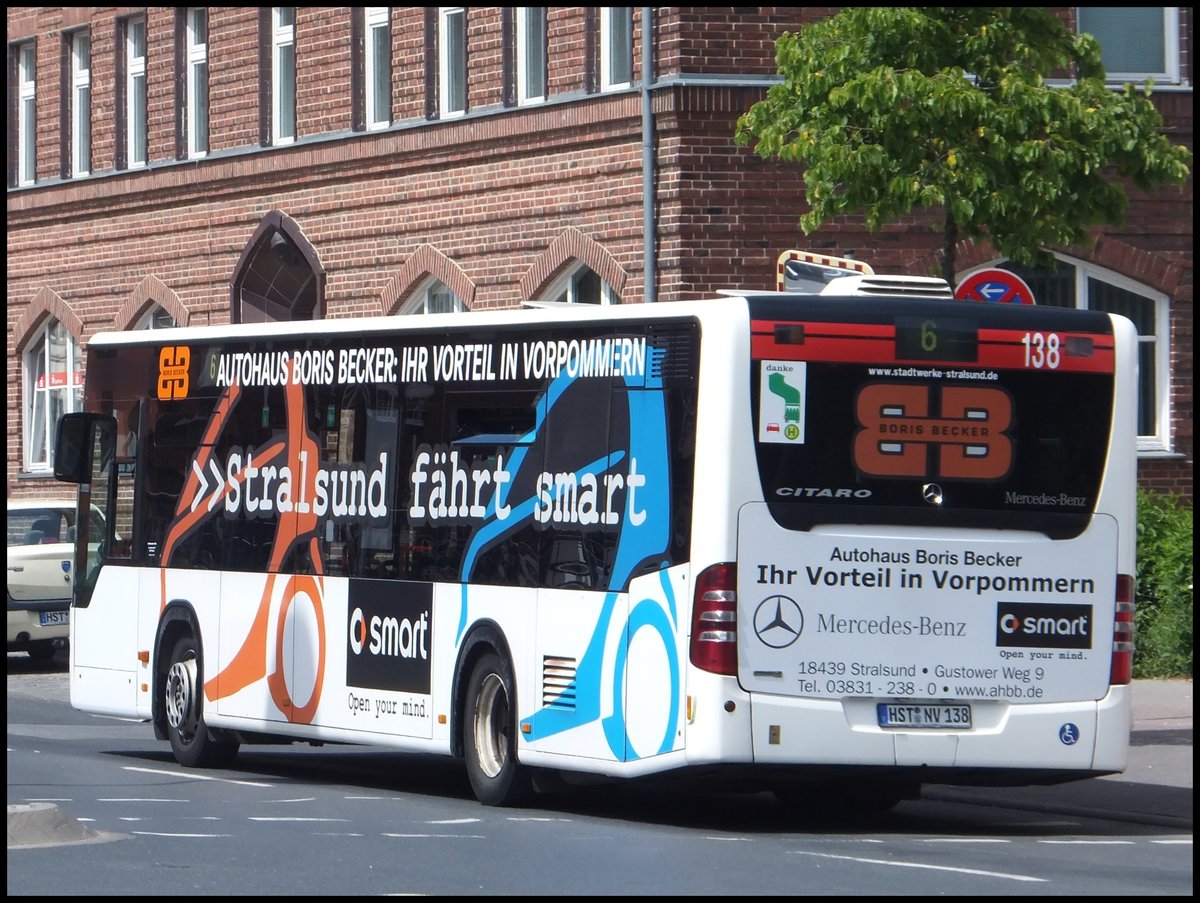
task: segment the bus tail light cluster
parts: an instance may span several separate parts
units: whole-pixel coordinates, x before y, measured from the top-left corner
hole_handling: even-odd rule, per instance
[[[1122,574],[1117,577],[1116,606],[1113,639],[1110,684],[1128,684],[1132,677],[1132,664],[1134,648],[1134,618],[1135,612],[1134,589],[1134,577]]]
[[[698,577],[695,584],[691,631],[690,658],[692,664],[703,670],[718,674],[733,676],[737,674],[737,622],[736,565],[732,563],[721,563],[706,568]]]

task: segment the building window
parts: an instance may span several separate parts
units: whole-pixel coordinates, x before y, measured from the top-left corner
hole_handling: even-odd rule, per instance
[[[610,286],[601,279],[599,275],[585,265],[580,264],[555,282],[545,294],[543,299],[561,303],[594,304],[608,305],[619,303],[616,294]]]
[[[133,168],[145,166],[147,159],[147,86],[146,63],[146,23],[144,17],[135,17],[124,20],[124,102],[125,160],[128,167]]]
[[[70,80],[68,106],[70,111],[69,128],[70,155],[69,174],[76,177],[87,175],[90,171],[91,143],[90,34],[86,29],[68,35],[70,54]]]
[[[363,10],[365,22],[364,75],[366,127],[370,129],[386,128],[391,122],[391,36],[389,7],[368,7]]]
[[[25,464],[28,471],[49,470],[53,464],[53,444],[56,425],[61,414],[82,410],[82,378],[78,343],[62,323],[52,317],[24,354],[25,414]]]
[[[177,327],[178,323],[170,313],[159,305],[155,304],[141,316],[132,328],[136,330],[149,330],[171,328]]]
[[[440,280],[431,279],[414,293],[399,312],[404,315],[417,314],[459,313],[467,310],[461,298]]]
[[[600,9],[600,63],[601,91],[629,87],[632,83],[633,56],[632,51],[632,8],[604,7]]]
[[[1093,34],[1100,42],[1103,62],[1108,79],[1115,82],[1130,80],[1141,81],[1149,78],[1159,82],[1180,83],[1179,48],[1179,9],[1171,7],[1079,7],[1077,11],[1078,31]]]
[[[271,139],[273,144],[289,144],[296,138],[296,113],[295,8],[289,7],[272,8],[271,79]]]
[[[543,101],[546,95],[546,8],[516,8],[516,64],[518,103],[525,104]]]
[[[467,108],[466,23],[466,9],[461,7],[451,8],[438,8],[438,81],[439,117],[444,119],[463,115]]]
[[[186,90],[185,94],[186,116],[187,154],[189,158],[204,157],[208,151],[209,129],[208,64],[207,54],[208,42],[207,8],[189,8],[187,12],[185,48],[186,58]]]
[[[15,179],[17,185],[31,185],[36,179],[36,45],[33,41],[18,45],[15,49],[17,76],[17,91],[15,116],[10,112],[10,124],[15,119],[17,138],[17,155]],[[13,173],[10,167],[10,180]]]
[[[1138,452],[1166,452],[1171,450],[1170,415],[1169,300],[1167,296],[1103,268],[1056,254],[1057,264],[1053,271],[1031,270],[1006,262],[999,265],[1022,277],[1029,284],[1038,305],[1090,309],[1123,315],[1133,321],[1139,334],[1138,431]]]

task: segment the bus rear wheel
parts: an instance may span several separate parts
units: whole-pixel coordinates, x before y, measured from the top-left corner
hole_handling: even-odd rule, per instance
[[[167,672],[162,685],[162,705],[166,716],[167,732],[176,761],[185,766],[201,768],[224,767],[232,762],[238,751],[238,742],[212,738],[203,718],[199,644],[190,634],[177,641],[172,651]]]
[[[529,772],[518,761],[516,751],[516,697],[511,668],[504,658],[489,652],[474,667],[467,688],[467,708],[462,731],[468,776],[473,790],[480,803],[491,806],[514,806],[526,801],[532,787]]]

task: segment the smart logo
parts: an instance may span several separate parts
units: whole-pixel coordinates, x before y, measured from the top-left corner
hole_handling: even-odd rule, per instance
[[[1000,602],[997,606],[997,622],[996,645],[1003,647],[1019,647],[1088,649],[1092,647],[1093,612],[1091,605],[1071,604],[1040,604]]]
[[[370,580],[351,580],[349,586],[346,681],[348,686],[424,694],[430,693],[430,667],[432,624],[432,586],[419,583],[394,583]]]

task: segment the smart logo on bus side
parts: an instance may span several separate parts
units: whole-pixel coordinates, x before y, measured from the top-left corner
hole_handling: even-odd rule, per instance
[[[351,579],[349,585],[347,633],[346,680],[348,686],[423,694],[430,692],[430,664],[432,629],[432,585],[423,583],[400,583],[379,580]]]

